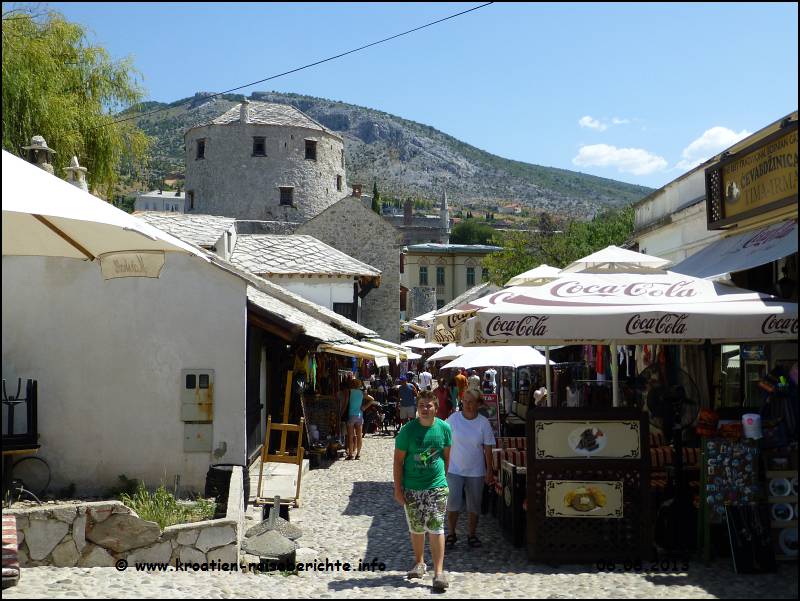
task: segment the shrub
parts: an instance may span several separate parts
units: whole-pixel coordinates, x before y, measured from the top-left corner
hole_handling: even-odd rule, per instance
[[[143,483],[139,482],[136,492],[132,496],[124,493],[120,497],[124,504],[132,509],[144,520],[158,523],[162,530],[166,527],[177,524],[209,519],[213,517],[216,506],[214,502],[203,499],[199,499],[192,503],[181,503],[169,492],[162,485],[152,493],[148,492]]]

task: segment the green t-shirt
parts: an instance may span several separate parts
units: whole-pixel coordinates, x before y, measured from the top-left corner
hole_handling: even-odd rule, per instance
[[[426,490],[434,488],[447,486],[443,449],[450,447],[452,442],[452,431],[450,425],[436,417],[434,423],[429,427],[422,426],[417,418],[402,426],[395,439],[395,448],[407,452],[404,464],[402,484],[404,489],[415,490]]]

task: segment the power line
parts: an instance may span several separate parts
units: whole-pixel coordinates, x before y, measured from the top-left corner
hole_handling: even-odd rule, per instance
[[[415,28],[380,40],[340,54],[311,63],[291,70],[221,92],[210,95],[204,98],[209,99],[236,91],[290,74],[334,60],[365,49],[409,34],[480,9],[495,3],[493,2],[489,2]],[[113,121],[100,127],[107,126],[149,116],[176,107],[168,106],[145,113]]]

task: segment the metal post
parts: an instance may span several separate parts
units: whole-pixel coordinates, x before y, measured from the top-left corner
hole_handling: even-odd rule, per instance
[[[545,350],[546,366],[545,364],[546,374],[547,403],[548,408],[553,406],[553,396],[551,388],[550,358],[549,346],[545,346]]]
[[[618,377],[618,368],[619,370],[617,355],[617,344],[615,340],[610,346],[612,374],[612,391],[613,407],[619,407]]]

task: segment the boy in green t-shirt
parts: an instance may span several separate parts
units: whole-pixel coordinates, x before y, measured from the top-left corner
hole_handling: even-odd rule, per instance
[[[446,474],[448,469],[452,434],[450,425],[436,417],[438,400],[431,391],[422,391],[417,400],[418,417],[404,425],[398,433],[395,442],[394,465],[394,498],[404,507],[415,557],[415,567],[407,573],[409,578],[422,578],[428,570],[423,558],[424,554],[425,532],[429,533],[429,542],[434,565],[433,587],[443,591],[449,584],[443,572],[445,542],[444,527],[448,492]]]

